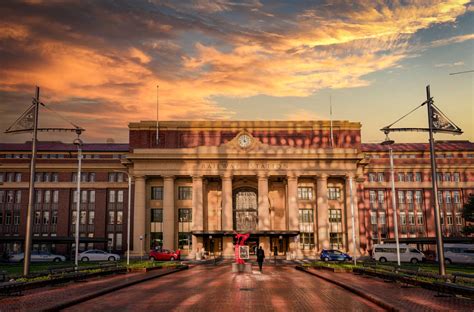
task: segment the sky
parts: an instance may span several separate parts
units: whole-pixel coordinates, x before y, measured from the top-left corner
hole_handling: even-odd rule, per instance
[[[0,142],[21,142],[31,139],[31,135],[8,135],[3,133],[31,103],[37,85],[41,87],[40,100],[69,121],[86,129],[82,136],[85,142],[105,142],[109,137],[118,142],[128,142],[128,123],[143,120],[157,120],[157,101],[159,105],[159,120],[329,120],[331,101],[334,120],[348,120],[362,123],[362,141],[368,143],[380,142],[385,138],[379,129],[390,124],[422,103],[426,98],[426,86],[429,85],[436,105],[465,132],[462,136],[436,135],[437,140],[474,140],[474,95],[473,72],[449,75],[474,69],[474,3],[465,0],[323,1],[206,0],[180,1],[136,0],[27,0],[19,1],[1,0],[0,8]],[[425,105],[394,126],[427,128],[427,113]],[[47,110],[40,110],[40,127],[69,127],[64,120]],[[428,142],[427,133],[404,133],[390,135],[397,142]],[[75,135],[67,133],[40,133],[39,140],[73,141]]]

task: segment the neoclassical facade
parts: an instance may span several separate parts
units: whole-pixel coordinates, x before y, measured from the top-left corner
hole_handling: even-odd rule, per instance
[[[124,163],[135,178],[133,233],[133,250],[136,255],[154,245],[161,245],[165,248],[174,249],[179,248],[192,257],[197,252],[204,250],[228,256],[233,256],[233,237],[235,232],[252,234],[249,240],[250,247],[260,245],[269,253],[276,249],[279,255],[290,255],[294,257],[311,256],[322,249],[331,247],[348,250],[360,252],[360,234],[358,200],[358,191],[362,182],[366,160],[360,150],[360,123],[341,121],[333,121],[333,139],[331,143],[330,123],[326,121],[289,122],[285,121],[231,121],[207,122],[161,122],[157,131],[156,122],[130,123],[130,151]]]

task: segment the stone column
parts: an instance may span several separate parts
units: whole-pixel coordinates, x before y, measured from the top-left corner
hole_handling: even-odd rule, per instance
[[[317,179],[317,217],[318,239],[318,246],[319,250],[325,249],[329,249],[329,228],[328,205],[328,201],[327,174],[321,174]]]
[[[270,230],[270,220],[269,209],[268,186],[268,177],[262,174],[258,176],[258,231],[266,231]]]
[[[145,237],[145,226],[146,218],[145,220],[146,202],[146,185],[144,176],[135,176],[135,185],[134,204],[133,227],[133,234],[132,238],[133,242],[133,249],[130,253],[136,256],[142,256],[145,251],[145,245],[144,247]],[[142,238],[140,241],[140,237]]]
[[[288,187],[288,229],[291,231],[299,231],[299,215],[297,199],[298,181],[297,176],[291,175],[287,175]]]
[[[233,225],[233,206],[232,199],[233,201],[232,192],[232,175],[226,174],[221,176],[222,186],[222,190],[221,195],[222,197],[221,230],[227,232],[232,232],[234,228]],[[223,253],[224,257],[232,257],[234,254],[233,244],[233,240],[232,236],[223,236]]]
[[[356,187],[353,174],[348,174],[346,177],[346,190],[345,194],[346,198],[346,211],[347,219],[346,217],[347,231],[347,236],[348,240],[347,251],[352,254],[354,250],[354,244],[356,244],[356,254],[360,253],[359,252],[359,243],[358,245],[359,238],[358,215],[358,210],[356,198]],[[351,183],[352,185],[352,201],[350,195]],[[353,206],[354,214],[352,214],[351,203]],[[354,240],[353,229],[355,232],[355,242]],[[354,216],[354,228],[352,219]]]
[[[163,176],[164,183],[163,192],[163,248],[168,249],[175,249],[175,235],[176,237],[175,228],[175,209],[174,204],[175,200],[174,191],[174,176]]]
[[[192,231],[203,231],[203,180],[202,176],[193,176],[192,180],[193,180],[192,208]],[[203,237],[199,236],[193,235],[193,251],[198,252],[202,250],[203,246]]]

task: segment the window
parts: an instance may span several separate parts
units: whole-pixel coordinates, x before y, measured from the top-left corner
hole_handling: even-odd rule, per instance
[[[81,203],[87,203],[88,198],[87,195],[87,190],[83,190],[81,196]]]
[[[447,182],[450,182],[451,180],[451,175],[448,171],[448,173],[444,173],[444,178],[443,180]]]
[[[462,225],[462,214],[460,213],[456,213],[455,216],[456,224],[458,225]],[[0,223],[1,225],[1,221]]]
[[[43,223],[44,225],[48,225],[50,221],[50,212],[48,211],[44,211],[43,214]]]
[[[409,225],[415,225],[415,217],[413,212],[409,212],[408,217],[408,219]]]
[[[181,200],[191,200],[192,198],[192,187],[186,186],[182,186],[178,187],[178,199]]]
[[[57,223],[58,215],[58,211],[52,211],[52,215],[51,222],[52,225],[56,225]]]
[[[117,176],[117,182],[123,182],[124,180],[124,174],[122,173],[117,173],[116,178]]]
[[[415,200],[418,205],[421,206],[423,200],[422,197],[422,192],[420,190],[416,190],[418,191],[415,191]]]
[[[89,203],[95,203],[95,190],[91,190],[90,192],[89,190]]]
[[[310,223],[314,222],[313,211],[312,209],[299,209],[299,222],[302,223]]]
[[[151,222],[163,222],[163,209],[151,209]]]
[[[179,232],[178,235],[178,248],[181,249],[191,250],[192,242],[192,237],[191,233],[183,232]],[[163,233],[158,233],[161,234]],[[162,236],[161,239],[162,241]]]
[[[453,178],[454,182],[460,182],[460,174],[457,172],[456,171],[453,175]]]
[[[313,188],[311,187],[298,187],[298,199],[305,200],[311,200],[313,197]]]
[[[380,190],[378,192],[378,201],[381,205],[384,201],[384,191]]]
[[[44,193],[44,202],[45,204],[49,204],[51,201],[51,191],[49,190],[45,190]]]
[[[111,203],[115,203],[115,192],[114,190],[110,190],[109,193],[109,202]]]
[[[406,216],[405,212],[400,212],[400,224],[402,225],[406,225]]]
[[[402,191],[398,191],[398,200],[399,204],[404,204],[405,202],[404,192]]]
[[[15,202],[17,203],[21,203],[21,191],[16,191],[15,196],[16,194]]]
[[[413,173],[407,173],[406,176],[406,181],[409,182],[413,182],[414,180]]]
[[[343,247],[342,240],[343,236],[342,233],[338,232],[331,232],[330,235],[330,242],[331,248],[338,249],[342,248]]]
[[[0,203],[4,203],[5,201],[5,197],[4,199],[5,195],[5,191],[4,190],[0,190]]]
[[[4,173],[0,173],[0,182],[5,182]]]
[[[447,192],[446,190],[445,195],[446,204],[450,204],[451,202],[451,194],[448,190]]]
[[[56,203],[57,204],[59,200],[59,192],[58,190],[54,190],[52,194],[53,194],[52,199],[53,203]]]
[[[447,215],[447,225],[453,225],[453,218],[452,213],[448,212]]]
[[[152,187],[151,190],[151,199],[154,200],[162,200],[163,198],[163,187],[159,186],[161,187]]]
[[[372,225],[376,225],[377,223],[377,213],[375,212],[370,212],[371,222]]]
[[[81,175],[81,182],[88,182],[88,173],[86,172],[82,172]]]
[[[118,192],[117,190],[117,202],[119,203],[123,203],[123,190],[119,190]]]
[[[341,189],[338,187],[329,187],[328,190],[328,198],[331,200],[335,200],[340,199],[341,195]]]
[[[455,204],[459,204],[460,202],[460,195],[459,191],[453,191],[453,201]]]
[[[338,223],[342,222],[341,209],[330,209],[329,212],[329,222]]]
[[[80,223],[81,225],[85,225],[87,222],[87,211],[80,211]]]
[[[111,250],[113,248],[114,244],[114,233],[108,233],[108,249]]]
[[[109,209],[108,214],[108,224],[111,225],[115,224],[115,211],[110,211]]]
[[[13,219],[13,224],[15,225],[19,225],[20,223],[20,215],[19,213],[15,213]]]
[[[93,211],[89,211],[88,222],[89,225],[94,225],[95,217],[95,212]]]
[[[411,191],[406,191],[406,201],[409,205],[411,208],[413,205],[413,192]]]
[[[39,211],[35,211],[35,213],[34,224],[37,225],[41,224],[41,212]]]
[[[71,223],[71,224],[75,225],[77,220],[77,212],[75,209],[73,212],[72,210]]]
[[[376,177],[375,173],[370,173],[368,174],[369,182],[374,182],[376,181]]]
[[[418,212],[417,215],[417,223],[418,225],[422,225],[423,223],[423,214],[420,212]]]
[[[438,182],[442,182],[442,174],[441,173],[437,173],[437,180]]]
[[[10,225],[11,223],[11,213],[10,211],[6,211],[5,214],[5,225]]]
[[[35,182],[42,182],[43,180],[43,174],[41,173],[36,173],[35,176]]]
[[[121,211],[117,211],[117,213],[116,224],[120,225],[123,224],[123,212]]]
[[[52,182],[59,182],[59,177],[58,173],[52,173],[52,178],[51,176]]]
[[[9,172],[8,174],[7,172],[7,182],[14,182],[14,174],[13,172]]]
[[[122,249],[122,233],[116,233],[116,248],[117,250]]]
[[[14,192],[13,190],[9,190],[8,192],[7,190],[7,203],[14,203]]]
[[[372,204],[375,204],[376,198],[376,192],[372,190],[369,193],[369,199],[372,207]]]
[[[95,182],[96,178],[96,174],[94,172],[90,172],[92,173],[89,173],[89,182]]]
[[[178,221],[181,222],[192,222],[192,209],[186,208],[180,208],[182,209],[178,209]]]
[[[379,212],[379,224],[383,225],[386,224],[386,217],[385,212]]]
[[[42,191],[40,190],[36,190],[35,193],[36,197],[35,195],[35,203],[42,203]]]
[[[378,174],[377,172],[377,176],[378,182],[384,182],[385,179],[384,174],[383,172],[379,172]]]
[[[300,243],[304,250],[305,249],[310,249],[314,248],[314,233],[308,233],[302,232],[304,233],[300,233]]]
[[[43,177],[43,181],[46,182],[51,182],[51,174],[49,173],[44,173]]]
[[[421,172],[416,172],[415,175],[415,181],[417,182],[421,182],[422,180],[422,176]]]
[[[398,173],[397,177],[398,175],[398,181],[400,182],[404,182],[404,173]]]
[[[20,173],[16,173],[15,176],[15,182],[21,182],[22,174]]]
[[[439,204],[442,204],[443,203],[443,199],[442,192],[440,191],[438,191],[438,198]]]
[[[111,182],[116,182],[116,173],[109,173],[108,176],[108,181]]]

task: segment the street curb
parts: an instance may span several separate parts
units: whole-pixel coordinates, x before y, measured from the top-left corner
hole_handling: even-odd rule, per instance
[[[136,284],[148,281],[152,279],[164,276],[185,270],[189,268],[189,266],[185,265],[184,266],[167,271],[160,274],[155,274],[151,276],[147,276],[141,279],[136,280],[126,283],[114,286],[107,288],[91,293],[81,296],[75,298],[65,302],[60,303],[52,307],[40,311],[58,311],[72,306],[107,294],[124,288],[132,286]]]
[[[316,272],[312,272],[308,270],[301,266],[295,266],[296,270],[299,270],[307,273],[322,279],[328,282],[332,283],[353,293],[370,301],[388,311],[401,311],[394,306],[385,302],[381,299],[375,296],[366,293],[358,289],[352,287],[343,283],[328,278],[318,274]]]

